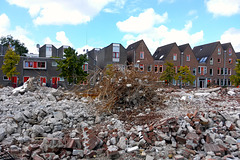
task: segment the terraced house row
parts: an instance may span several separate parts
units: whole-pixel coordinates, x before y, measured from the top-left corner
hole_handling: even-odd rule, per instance
[[[233,46],[229,43],[221,44],[220,42],[216,42],[197,46],[192,49],[190,45],[186,44],[178,46],[176,43],[173,43],[159,47],[156,50],[152,55],[147,46],[143,40],[141,40],[129,45],[125,50],[121,44],[113,43],[106,47],[102,49],[94,49],[88,52],[89,62],[88,61],[89,68],[89,72],[95,72],[97,67],[102,69],[109,64],[113,64],[124,70],[130,63],[132,65],[142,73],[151,73],[157,77],[159,77],[166,67],[164,64],[168,61],[173,63],[175,68],[175,72],[177,73],[180,66],[188,66],[191,72],[196,78],[192,87],[204,88],[209,86],[213,84],[221,86],[232,86],[231,82],[229,77],[233,74],[235,74],[234,68],[235,68],[237,61],[237,56],[240,55],[239,53],[235,53]],[[173,85],[180,85],[180,81],[173,80]]]
[[[121,70],[125,70],[130,65],[135,67],[139,72],[152,74],[150,76],[155,76],[157,80],[166,68],[164,64],[168,61],[174,63],[175,71],[177,73],[180,66],[188,66],[191,72],[196,78],[192,87],[204,88],[212,84],[215,84],[221,86],[232,86],[229,77],[235,73],[234,69],[236,65],[236,60],[240,58],[240,53],[235,53],[234,49],[230,43],[221,44],[220,42],[216,42],[197,46],[192,49],[189,44],[185,44],[179,46],[175,43],[168,44],[157,48],[155,52],[152,54],[143,40],[141,40],[129,45],[126,49],[119,43],[113,43],[101,49],[99,48],[95,48],[87,52],[88,62],[83,67],[84,71],[88,72],[90,75],[94,75],[99,68],[104,69],[108,64],[112,64],[116,66]],[[58,76],[61,72],[56,70],[57,68],[56,57],[60,58],[64,58],[64,49],[69,46],[62,46],[58,48],[50,44],[46,44],[39,48],[39,55],[33,54],[29,54],[25,57],[21,57],[20,61],[17,67],[18,72],[21,74],[13,77],[14,87],[21,85],[30,77],[38,77],[40,85],[44,83],[48,86],[52,87],[65,86],[69,84],[63,78]],[[0,84],[3,86],[10,85],[11,81],[0,71]],[[4,55],[7,49],[0,45],[0,67],[3,63]],[[180,81],[173,80],[173,85],[179,85]],[[90,77],[89,84],[94,80]]]

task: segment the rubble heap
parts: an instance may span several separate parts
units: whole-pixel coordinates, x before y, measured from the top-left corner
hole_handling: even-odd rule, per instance
[[[37,160],[52,159],[56,160],[61,159],[88,159],[92,158],[99,159],[144,159],[148,160],[159,159],[175,159],[179,160],[190,159],[240,159],[240,89],[236,88],[230,89],[217,88],[200,90],[192,90],[165,88],[154,89],[154,96],[160,97],[161,103],[154,106],[154,101],[150,104],[146,105],[139,103],[140,110],[130,120],[126,114],[134,112],[123,112],[126,110],[136,110],[135,104],[130,105],[130,109],[122,107],[121,104],[127,105],[118,101],[120,108],[116,109],[118,114],[100,113],[95,111],[99,106],[100,98],[94,101],[89,98],[84,97],[80,97],[76,94],[58,89],[43,87],[34,87],[37,89],[29,90],[13,94],[13,89],[9,87],[0,88],[0,159],[7,155],[20,159],[32,159]],[[96,101],[97,105],[92,104]]]

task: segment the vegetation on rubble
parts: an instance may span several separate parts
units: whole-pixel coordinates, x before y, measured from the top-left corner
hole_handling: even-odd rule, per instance
[[[68,48],[64,50],[64,55],[66,58],[58,60],[56,60],[58,69],[56,70],[61,70],[60,77],[64,77],[70,84],[76,84],[78,83],[86,80],[87,73],[85,72],[84,71],[82,67],[87,60],[87,56],[85,55],[79,55],[78,57],[78,54],[73,48],[69,47]]]
[[[13,79],[11,78],[15,75],[17,75],[20,73],[18,72],[17,71],[16,65],[19,63],[20,59],[20,55],[16,54],[13,50],[9,48],[6,53],[4,57],[4,63],[1,68],[2,71],[7,77]]]
[[[0,44],[11,48],[14,48],[14,50],[17,54],[21,56],[25,56],[25,53],[28,53],[28,50],[26,46],[25,48],[25,44],[20,42],[20,41],[16,39],[12,39],[14,38],[10,35],[6,36],[8,37],[1,37],[0,40]]]
[[[162,106],[162,101],[163,101],[162,97],[155,92],[159,88],[159,84],[155,83],[155,77],[148,73],[145,75],[133,69],[125,69],[124,71],[119,69],[113,65],[109,65],[106,69],[103,70],[101,80],[96,86],[89,91],[91,94],[97,95],[97,99],[100,99],[99,104],[96,104],[99,111],[104,112],[117,113],[121,112],[125,108],[129,108],[128,113],[124,114],[129,116],[128,118],[131,116],[141,113],[141,109],[145,107],[151,108],[155,108],[157,106]]]
[[[240,61],[238,58],[237,62],[238,62],[234,70],[236,71],[236,74],[235,75],[231,75],[230,78],[231,82],[236,86],[239,86],[240,84]]]
[[[178,72],[175,76],[175,80],[182,80],[182,83],[186,85],[188,83],[193,84],[194,80],[195,80],[195,76],[191,74],[190,70],[189,70],[188,66],[181,66],[179,70],[178,71]]]
[[[172,83],[172,81],[174,78],[176,74],[175,72],[174,65],[173,63],[167,61],[164,65],[166,66],[166,70],[164,71],[160,77],[160,81],[161,80],[165,81],[168,85],[171,83]]]

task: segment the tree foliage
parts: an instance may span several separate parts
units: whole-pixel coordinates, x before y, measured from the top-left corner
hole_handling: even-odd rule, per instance
[[[238,59],[237,62],[238,62],[234,70],[237,72],[235,73],[237,74],[233,75],[230,76],[230,80],[235,86],[239,86],[240,84],[240,59]]]
[[[191,72],[188,67],[189,66],[181,66],[178,71],[178,72],[175,76],[175,80],[182,80],[183,85],[184,84],[188,84],[187,83],[193,84],[194,80],[195,80],[195,76],[191,74]]]
[[[174,64],[172,63],[167,61],[164,65],[166,66],[166,70],[164,71],[160,77],[160,80],[164,80],[167,84],[172,83],[172,79],[173,80],[176,73],[175,74]]]
[[[5,46],[9,47],[9,45],[13,47],[15,52],[21,56],[25,56],[25,53],[28,53],[28,50],[25,46],[23,42],[22,44],[19,40],[15,39],[12,39],[14,38],[10,35],[6,36],[8,37],[1,37],[0,40],[0,44],[4,45]]]
[[[73,48],[69,47],[68,48],[64,50],[65,55],[64,53],[65,58],[60,60],[57,60],[58,66],[57,65],[58,69],[56,70],[61,70],[60,77],[64,77],[69,83],[73,83],[76,84],[82,81],[85,81],[86,79],[87,73],[84,72],[82,68],[82,67],[86,61],[87,63],[87,57],[86,55],[82,55],[78,56],[77,54],[78,54]]]
[[[4,57],[4,63],[1,68],[3,72],[8,78],[12,78],[14,75],[18,75],[20,73],[18,72],[17,71],[16,66],[19,62],[20,60],[20,56],[13,51],[12,49],[8,49]]]

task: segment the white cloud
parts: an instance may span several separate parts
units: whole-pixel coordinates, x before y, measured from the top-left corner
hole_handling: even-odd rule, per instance
[[[189,16],[196,15],[197,14],[197,10],[190,10],[188,13]]]
[[[120,31],[124,32],[141,33],[151,30],[156,24],[159,24],[164,22],[167,20],[168,16],[167,12],[165,12],[162,16],[158,14],[155,13],[154,9],[150,8],[144,11],[144,12],[139,14],[138,17],[134,17],[132,16],[126,20],[122,22],[117,22],[117,24],[116,24]]]
[[[56,47],[58,48],[62,46],[62,45],[66,45],[72,47],[74,47],[72,43],[70,41],[66,35],[64,31],[60,31],[56,33],[55,41],[54,39],[53,41],[50,37],[46,37],[43,41],[43,44],[52,44]]]
[[[64,31],[59,31],[61,32],[57,32],[56,35],[56,40],[60,42],[60,43],[64,45],[73,46],[72,44],[66,36]]]
[[[175,0],[158,0],[158,3],[166,2],[171,3],[175,2]]]
[[[86,53],[87,49],[89,51],[93,49],[94,47],[86,45],[80,48],[77,48],[77,50],[78,54],[82,54]]]
[[[25,45],[28,49],[30,53],[37,53],[36,43],[30,38],[28,37],[29,35],[28,31],[25,29],[19,26],[16,26],[14,30],[10,30],[10,20],[7,15],[3,13],[3,14],[0,15],[0,35],[6,37],[8,35],[14,36],[13,37],[14,39],[18,39],[20,42],[25,44]]]
[[[179,45],[187,43],[190,43],[190,45],[195,45],[202,41],[203,41],[203,32],[202,30],[198,32],[192,34],[190,33],[189,32],[192,27],[192,23],[190,20],[185,26],[184,28],[180,30],[174,29],[170,29],[167,27],[163,25],[156,27],[152,30],[151,31],[139,34],[137,36],[131,35],[133,34],[128,34],[123,37],[123,40],[127,42],[127,46],[128,45],[138,40],[143,39],[147,45],[152,54],[154,53],[157,48],[157,47],[171,43],[175,42]]]
[[[240,39],[239,41],[240,33],[240,29],[232,28],[230,28],[221,35],[221,43],[226,43],[231,42],[231,44],[232,44],[235,51],[236,52],[240,52]]]
[[[1,14],[0,17],[0,23],[1,21],[0,26],[0,35],[4,34],[10,26],[10,21],[7,15],[5,14]]]
[[[238,0],[205,0],[206,5],[209,12],[214,14],[214,16],[231,16],[235,14],[239,14],[240,12],[240,1]]]
[[[112,2],[114,2],[117,6],[122,7],[120,6],[124,5],[126,0],[116,0],[118,1],[110,0],[71,0],[73,1],[65,0],[43,0],[39,1],[27,0],[7,0],[10,4],[19,6],[20,7],[26,8],[33,19],[34,24],[39,25],[55,25],[70,24],[75,25],[88,22],[95,16],[108,4]]]

